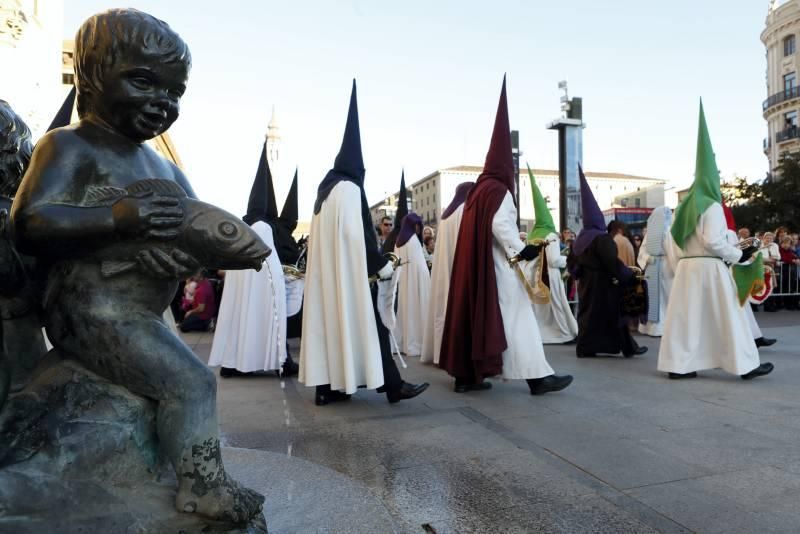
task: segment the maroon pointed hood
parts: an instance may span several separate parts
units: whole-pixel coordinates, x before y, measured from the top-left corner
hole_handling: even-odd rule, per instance
[[[506,90],[506,80],[504,76],[493,132],[483,171],[476,182],[479,184],[484,181],[491,180],[500,181],[514,196],[515,182],[515,170],[512,152],[510,126]]]

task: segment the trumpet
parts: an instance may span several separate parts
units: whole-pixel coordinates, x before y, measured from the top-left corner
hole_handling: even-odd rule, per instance
[[[555,241],[546,239],[536,238],[527,243],[538,248],[542,248]],[[513,267],[521,261],[523,261],[518,254],[507,259],[511,267]]]
[[[739,249],[744,250],[752,249],[756,250],[760,249],[762,244],[761,240],[756,237],[751,237],[745,239],[741,241],[736,245]]]
[[[393,267],[394,270],[401,265],[401,261],[399,257],[395,254],[390,252],[384,254],[385,258],[389,260]],[[379,276],[377,273],[367,278],[370,284],[375,282],[379,280]]]

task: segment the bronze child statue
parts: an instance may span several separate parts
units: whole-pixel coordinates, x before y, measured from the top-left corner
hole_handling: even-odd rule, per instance
[[[33,148],[30,131],[25,123],[13,110],[7,102],[0,100],[0,411],[9,393],[22,389],[30,379],[33,370],[47,351],[41,330],[39,286],[32,279],[35,262],[34,258],[19,255],[12,244],[8,219],[12,202],[29,162]]]
[[[160,444],[175,469],[179,485],[175,502],[178,510],[235,522],[246,522],[260,513],[264,497],[228,477],[221,460],[216,411],[216,382],[213,374],[160,318],[175,292],[178,280],[196,271],[198,267],[258,268],[270,251],[239,219],[197,200],[185,175],[144,143],[166,131],[178,117],[181,97],[185,91],[192,59],[187,45],[165,22],[133,9],[115,9],[91,17],[80,27],[75,40],[75,73],[79,122],[46,134],[38,143],[12,209],[12,219],[18,250],[46,259],[50,265],[44,301],[44,320],[49,339],[65,357],[75,359],[96,373],[158,403],[156,426]]]

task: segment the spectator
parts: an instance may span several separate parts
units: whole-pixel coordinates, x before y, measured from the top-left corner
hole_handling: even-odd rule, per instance
[[[793,239],[789,236],[784,236],[780,243],[780,257],[781,261],[780,272],[780,285],[781,293],[796,293],[798,289],[798,266],[800,266],[800,259],[793,249]],[[789,310],[798,310],[798,296],[786,296],[781,298],[783,307]]]
[[[519,232],[519,237],[522,242],[527,244],[527,234],[528,233],[520,231],[522,232]]]
[[[775,233],[774,242],[780,246],[782,244],[783,238],[787,236],[789,230],[785,227],[781,226],[776,229],[774,233]]]
[[[179,327],[182,332],[199,331],[207,331],[211,322],[215,315],[216,309],[215,291],[202,270],[192,278],[197,284],[194,294],[194,305],[191,309],[187,310],[183,320]]]
[[[764,264],[775,269],[777,275],[780,271],[775,268],[777,263],[781,258],[779,248],[773,241],[775,235],[771,232],[765,232],[762,238],[761,247],[756,254],[760,254],[763,258]],[[764,311],[769,312],[776,312],[779,308],[779,299],[775,297],[771,297],[766,300],[764,304]]]
[[[573,231],[569,228],[564,228],[561,233],[561,240],[560,247],[562,250],[567,247],[568,241],[574,241],[575,235]]]
[[[617,246],[617,253],[618,257],[625,266],[636,266],[636,259],[631,241],[625,237],[625,224],[617,220],[613,220],[608,225],[607,229],[608,233],[613,239]]]
[[[393,223],[391,218],[387,216],[383,216],[381,220],[380,226],[380,230],[378,242],[379,247],[381,251],[383,251],[383,247],[391,232],[393,227]]]
[[[435,233],[434,229],[430,226],[425,226],[423,229],[422,233],[423,241],[428,237],[435,238]]]
[[[738,230],[737,234],[740,241],[742,241],[751,237],[751,233],[750,229],[746,227],[743,227]]]
[[[423,238],[423,255],[426,261],[429,271],[432,269],[434,255],[435,245],[435,238],[432,236],[428,236]]]
[[[634,252],[634,258],[638,259],[641,246],[642,242],[642,235],[634,234],[631,238],[632,243]],[[636,263],[632,265],[639,265]]]

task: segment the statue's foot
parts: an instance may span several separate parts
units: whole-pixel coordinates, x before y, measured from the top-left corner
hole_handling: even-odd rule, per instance
[[[265,497],[255,491],[245,487],[226,475],[225,481],[214,487],[207,489],[203,496],[198,496],[190,487],[179,489],[176,499],[176,507],[178,511],[189,513],[196,513],[212,519],[226,521],[239,524],[246,523],[260,514]]]

